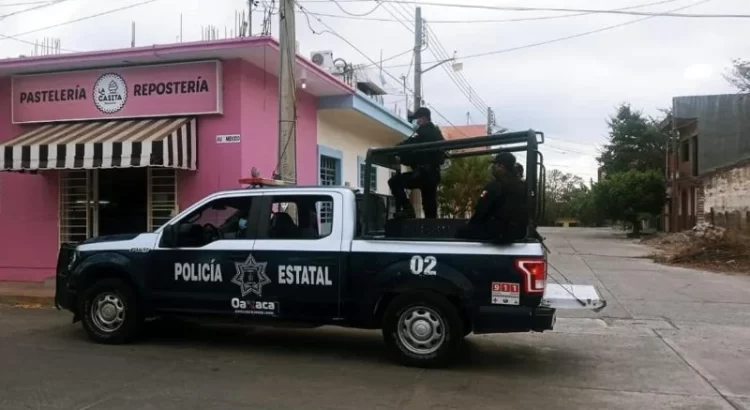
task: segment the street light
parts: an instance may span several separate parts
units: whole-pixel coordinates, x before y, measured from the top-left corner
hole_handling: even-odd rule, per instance
[[[462,71],[463,67],[463,63],[457,62],[457,53],[455,50],[452,57],[439,61],[426,69],[417,71],[416,73],[419,79],[415,79],[415,91],[414,89],[415,98],[419,98],[415,102],[415,111],[418,106],[422,106],[423,100],[421,85],[421,76],[425,73],[437,67],[449,62],[452,62],[451,67],[454,72],[458,72]]]
[[[452,68],[454,72],[458,72],[462,71],[463,67],[463,63],[458,62],[455,50],[453,57],[440,61],[433,65],[425,69],[420,71],[420,74],[423,74],[432,69],[442,65],[448,62],[452,62]]]

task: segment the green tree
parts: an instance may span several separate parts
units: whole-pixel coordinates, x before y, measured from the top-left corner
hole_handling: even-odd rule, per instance
[[[623,103],[617,109],[617,114],[609,119],[609,141],[597,159],[606,175],[634,170],[644,171],[649,170],[659,170],[664,172],[666,152],[667,135],[661,131],[656,120],[644,117],[640,111],[633,110],[629,104]]]
[[[724,75],[726,80],[741,92],[750,92],[750,61],[739,59],[732,60],[732,67],[727,74]]]
[[[558,218],[569,217],[576,217],[572,204],[573,200],[585,186],[582,178],[570,173],[564,173],[558,169],[553,169],[547,172],[545,192],[545,210],[544,217],[539,223],[543,225],[553,225]]]
[[[663,175],[658,171],[654,170],[642,171],[630,170],[625,172],[608,175],[605,179],[597,184],[595,190],[595,205],[607,218],[629,222],[633,225],[633,236],[638,236],[640,232],[640,221],[646,217],[660,214],[666,201],[666,187]]]
[[[473,211],[475,203],[484,187],[491,179],[491,156],[475,156],[452,159],[448,167],[442,171],[442,179],[439,188],[438,201],[441,217],[460,218],[466,218]]]
[[[596,206],[595,199],[595,190],[596,186],[592,183],[591,187],[584,185],[579,186],[571,195],[569,207],[570,207],[572,215],[584,226],[600,226],[603,222],[602,218]]]

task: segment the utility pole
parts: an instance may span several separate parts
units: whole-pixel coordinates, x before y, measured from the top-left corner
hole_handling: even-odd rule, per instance
[[[489,107],[487,109],[487,135],[492,135],[492,133],[494,122],[494,114],[493,110]]]
[[[421,57],[423,34],[423,22],[421,12],[421,7],[416,7],[415,18],[415,34],[414,57],[414,111],[421,107],[422,97],[422,83],[421,79],[422,71],[422,62]]]
[[[279,95],[278,174],[274,177],[279,177],[284,181],[295,184],[297,179],[296,164],[296,119],[295,112],[296,101],[295,97],[296,89],[296,82],[294,76],[296,60],[296,46],[294,0],[280,0],[279,12],[280,52]]]
[[[254,0],[248,0],[248,24],[247,35],[248,37],[252,36],[252,12]]]
[[[414,113],[421,107],[422,99],[422,64],[421,53],[423,45],[423,21],[421,11],[421,7],[416,7],[415,16],[415,33],[414,56]],[[417,218],[423,215],[421,204],[421,191],[417,189],[411,189],[409,199]]]
[[[135,39],[136,41],[135,32],[135,21],[132,21],[131,24],[131,48],[134,48],[135,46]]]

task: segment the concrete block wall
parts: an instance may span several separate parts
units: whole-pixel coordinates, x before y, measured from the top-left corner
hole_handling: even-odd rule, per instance
[[[732,229],[750,230],[748,218],[750,214],[750,162],[735,167],[717,172],[703,178],[704,203],[702,208],[706,214],[710,214],[713,222],[719,225]]]

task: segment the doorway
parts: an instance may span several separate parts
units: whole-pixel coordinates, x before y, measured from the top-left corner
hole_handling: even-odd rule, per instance
[[[173,168],[141,168],[74,170],[63,170],[60,174],[59,221],[59,243],[78,243],[89,238],[101,235],[152,232],[168,221],[178,211],[177,202],[177,175]]]
[[[146,168],[121,168],[119,169],[106,169],[98,171],[98,235],[106,235],[136,233],[141,233],[147,231],[148,213],[148,177]]]

